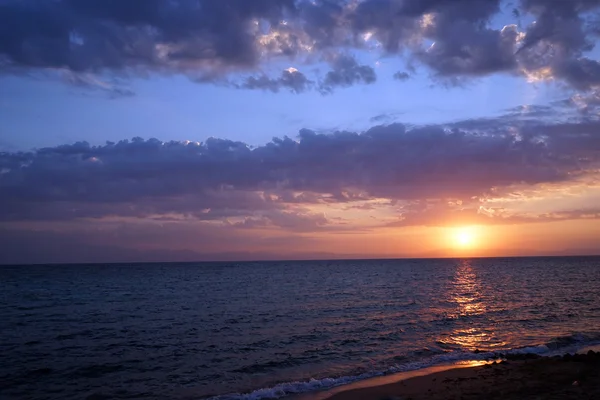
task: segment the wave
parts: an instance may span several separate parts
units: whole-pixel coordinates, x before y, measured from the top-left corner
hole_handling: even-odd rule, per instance
[[[551,356],[561,354],[574,353],[583,348],[600,344],[600,333],[576,333],[572,335],[557,337],[544,344],[517,348],[494,352],[481,352],[453,351],[435,355],[416,361],[394,365],[386,370],[366,372],[358,375],[346,376],[281,383],[272,387],[259,389],[248,393],[234,393],[212,397],[208,400],[259,400],[276,399],[286,396],[329,389],[339,386],[370,378],[397,373],[417,370],[438,365],[445,365],[468,361],[478,361],[502,358],[512,355],[530,354]]]

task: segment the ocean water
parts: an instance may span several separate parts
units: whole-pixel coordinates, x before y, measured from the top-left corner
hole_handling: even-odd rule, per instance
[[[600,257],[542,258],[326,261],[233,263],[36,266],[0,267],[0,399],[110,399],[114,398],[165,399],[199,399],[217,396],[223,399],[262,399],[321,389],[372,376],[462,360],[479,359],[491,356],[493,352],[536,352],[541,354],[574,351],[583,346],[600,343]]]

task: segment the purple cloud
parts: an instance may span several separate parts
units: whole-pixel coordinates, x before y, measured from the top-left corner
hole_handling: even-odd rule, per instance
[[[229,217],[246,218],[253,223],[259,220],[280,226],[289,226],[284,220],[292,205],[345,203],[380,198],[409,201],[424,199],[467,199],[488,194],[494,188],[522,184],[534,185],[544,183],[567,182],[574,177],[597,168],[600,157],[600,122],[596,120],[556,122],[542,120],[523,124],[509,116],[496,119],[411,128],[401,124],[380,125],[363,132],[339,132],[325,134],[303,129],[296,140],[285,137],[252,149],[244,143],[212,138],[203,143],[189,142],[165,142],[138,138],[97,146],[83,142],[26,152],[6,152],[0,154],[0,189],[3,195],[0,201],[0,220],[64,220],[113,216],[153,217],[170,214],[202,221],[223,220]]]

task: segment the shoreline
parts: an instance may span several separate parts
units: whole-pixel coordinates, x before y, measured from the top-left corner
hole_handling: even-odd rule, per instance
[[[493,361],[472,360],[453,363],[434,365],[419,369],[406,371],[359,380],[350,383],[337,386],[324,390],[313,392],[309,392],[284,397],[289,400],[327,400],[339,394],[356,390],[369,389],[396,383],[419,377],[427,376],[456,369],[474,368],[495,362]]]
[[[501,365],[505,368],[510,363],[513,368],[523,361],[536,361],[542,365],[547,360],[557,360],[576,356],[580,360],[584,357],[589,357],[587,353],[591,353],[600,359],[600,340],[595,340],[587,343],[574,344],[560,348],[550,349],[544,346],[545,350],[541,352],[535,350],[544,350],[537,346],[494,352],[483,352],[477,350],[471,354],[473,358],[460,358],[453,361],[449,360],[423,366],[390,373],[377,373],[368,377],[352,376],[305,381],[292,381],[241,393],[232,393],[209,396],[209,400],[249,400],[272,399],[305,400],[346,400],[348,392],[364,391],[369,397],[358,398],[373,398],[369,392],[377,393],[383,387],[397,384],[414,379],[426,380],[437,374],[454,374],[456,370],[480,371],[485,368]],[[336,384],[327,380],[339,380],[346,380],[346,382]],[[600,389],[596,398],[600,400]],[[600,361],[597,368],[600,372]],[[597,377],[600,384],[600,376]]]
[[[478,399],[510,399],[536,398],[571,399],[600,398],[600,346],[594,346],[574,355],[568,354],[561,356],[541,356],[533,354],[510,355],[501,361],[482,362],[478,361],[460,364],[442,365],[359,381],[346,385],[339,386],[325,391],[288,397],[294,400],[319,400],[400,399],[407,400]]]

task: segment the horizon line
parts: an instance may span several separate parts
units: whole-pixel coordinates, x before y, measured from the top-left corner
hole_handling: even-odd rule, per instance
[[[462,260],[485,259],[508,259],[531,258],[589,258],[600,257],[600,253],[592,254],[562,255],[558,254],[540,255],[531,255],[489,256],[458,256],[454,257],[450,256],[444,257],[369,257],[347,258],[308,258],[286,259],[260,259],[238,260],[208,260],[186,261],[127,261],[105,262],[66,262],[44,263],[0,263],[0,267],[16,267],[39,266],[76,266],[120,265],[163,264],[191,264],[228,263],[287,262],[316,262],[339,261],[364,261],[425,260]]]

